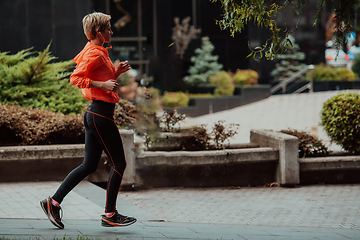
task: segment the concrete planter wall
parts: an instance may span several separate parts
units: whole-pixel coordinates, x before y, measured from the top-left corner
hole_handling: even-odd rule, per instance
[[[69,172],[82,163],[84,155],[84,144],[66,144],[62,145],[50,145],[26,146],[0,147],[0,182],[25,181],[61,181],[66,177]],[[133,131],[127,130],[120,130],[120,132],[124,145],[127,164],[122,184],[125,185],[132,185],[135,181],[135,167],[134,140]],[[106,182],[109,176],[110,166],[109,164],[104,164],[107,155],[103,154],[96,172],[87,177],[86,180],[94,182]]]
[[[164,187],[218,187],[241,186],[263,186],[276,182],[278,186],[292,186],[300,184],[335,183],[360,183],[360,156],[346,156],[298,159],[298,145],[296,137],[269,130],[251,130],[251,138],[247,148],[203,151],[143,151],[135,154],[133,132],[126,130],[120,130],[123,139],[127,161],[127,167],[125,172],[122,186],[123,190],[133,186],[141,188]],[[84,144],[75,144],[73,145],[32,146],[8,147],[0,147],[0,182],[21,181],[62,181],[68,173],[82,162],[84,151]],[[98,170],[87,178],[88,181],[102,183],[107,182],[110,168],[101,161]]]

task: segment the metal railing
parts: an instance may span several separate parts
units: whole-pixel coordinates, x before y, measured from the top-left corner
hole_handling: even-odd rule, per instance
[[[279,90],[280,89],[282,89],[282,93],[286,93],[286,88],[288,84],[294,81],[300,76],[303,74],[305,74],[308,70],[312,70],[314,67],[314,65],[307,65],[307,66],[294,73],[294,74],[287,78],[283,80],[270,89],[270,93],[273,94]],[[297,93],[304,91],[305,89],[310,88],[309,92],[313,92],[313,84],[312,73],[310,83],[295,91]]]

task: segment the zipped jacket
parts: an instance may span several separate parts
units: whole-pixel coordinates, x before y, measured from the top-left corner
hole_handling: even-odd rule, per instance
[[[70,83],[82,89],[82,94],[85,99],[92,100],[100,100],[106,102],[113,103],[117,103],[119,100],[118,92],[109,91],[101,88],[92,88],[91,85],[92,81],[102,81],[104,82],[110,79],[116,79],[115,74],[115,68],[109,57],[107,49],[101,46],[96,45],[88,42],[80,53],[75,57],[73,61],[77,64],[75,69],[70,77]]]

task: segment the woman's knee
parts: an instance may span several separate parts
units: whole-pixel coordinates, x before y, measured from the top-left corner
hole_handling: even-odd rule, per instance
[[[88,175],[94,173],[97,169],[97,167],[99,166],[95,165],[82,164],[81,166],[84,172]]]

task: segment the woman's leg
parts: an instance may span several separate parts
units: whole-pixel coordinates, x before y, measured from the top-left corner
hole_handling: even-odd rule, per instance
[[[56,192],[52,198],[59,203],[61,203],[66,195],[79,183],[87,176],[92,173],[96,171],[101,157],[102,151],[102,147],[98,140],[96,135],[89,127],[87,123],[87,118],[91,117],[89,113],[85,113],[84,119],[85,127],[85,152],[84,159],[82,164],[69,173]]]
[[[102,116],[98,114],[93,114],[91,124],[90,121],[88,123],[93,132],[96,132],[97,138],[103,149],[107,155],[112,166],[111,167],[110,175],[108,180],[107,189],[107,193],[105,211],[107,213],[116,211],[116,202],[118,193],[120,188],[123,175],[126,165],[124,150],[123,145],[119,131],[117,127],[114,122],[110,119],[106,117]]]

